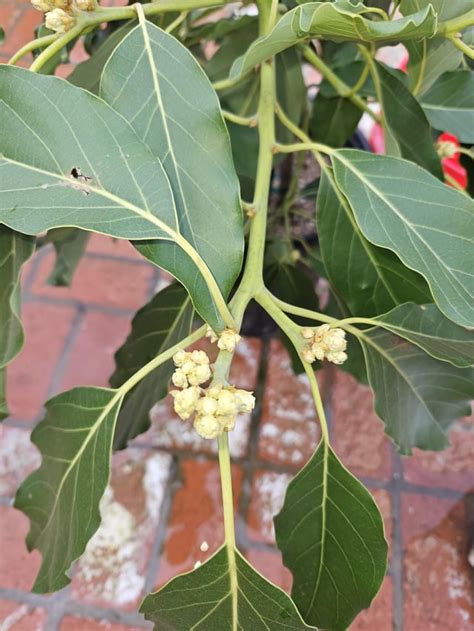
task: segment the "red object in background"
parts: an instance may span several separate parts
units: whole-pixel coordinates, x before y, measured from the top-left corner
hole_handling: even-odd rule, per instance
[[[468,181],[466,169],[462,165],[460,161],[461,157],[461,153],[457,152],[450,157],[442,158],[441,160],[443,172],[454,180],[464,189],[467,187]],[[445,132],[439,136],[438,143],[451,143],[458,147],[460,146],[457,136]],[[449,185],[452,185],[448,182]]]

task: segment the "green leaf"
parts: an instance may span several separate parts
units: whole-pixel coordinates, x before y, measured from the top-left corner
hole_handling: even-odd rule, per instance
[[[334,147],[339,147],[343,146],[355,131],[362,115],[362,111],[348,99],[342,97],[328,98],[319,92],[314,102],[312,116],[310,126],[311,138],[318,142],[324,143]]]
[[[103,69],[107,61],[116,47],[130,31],[136,22],[129,21],[110,35],[90,58],[76,66],[73,71],[68,77],[68,81],[77,86],[87,90],[94,94],[98,95],[100,90],[100,82]]]
[[[443,37],[434,37],[417,41],[411,41],[406,43],[409,54],[408,72],[412,83],[412,87],[416,89],[416,94],[423,94],[443,73],[455,70],[460,64],[463,58],[463,53],[450,41]],[[407,16],[415,11],[419,11],[431,5],[438,16],[438,21],[445,21],[463,14],[472,9],[472,0],[423,0],[402,0],[400,7],[401,11]]]
[[[355,5],[348,0],[340,0],[336,2],[310,2],[297,7],[285,14],[269,34],[252,44],[244,56],[236,61],[231,72],[232,76],[237,76],[270,57],[292,46],[312,38],[327,39],[339,42],[344,41],[362,41],[366,42],[391,41],[403,41],[433,36],[436,28],[436,15],[430,6],[414,14],[401,19],[386,21],[369,20],[364,15],[368,8],[360,2]]]
[[[401,303],[408,302],[424,303],[433,301],[424,279],[420,275],[405,267],[393,252],[376,246],[369,242],[362,233],[349,206],[335,185],[333,180],[323,173],[321,179],[317,203],[317,218],[318,234],[323,260],[329,279],[334,290],[347,306],[350,314],[360,316],[374,316],[389,310]]]
[[[470,70],[462,70],[454,72],[446,73],[422,96],[421,104],[432,126],[441,131],[445,131],[455,134],[459,139],[461,143],[474,143],[474,72]]]
[[[172,579],[161,590],[146,597],[140,608],[146,619],[153,622],[155,631],[177,630],[182,631],[221,631],[233,629],[241,631],[296,630],[303,630],[312,628],[305,625],[291,599],[281,590],[267,581],[250,566],[237,550],[235,550],[235,568],[231,568],[226,548],[222,547],[209,559],[197,569]]]
[[[397,151],[394,155],[398,155],[420,165],[432,173],[440,180],[444,181],[440,160],[435,149],[430,126],[421,106],[404,84],[382,64],[377,63],[377,72],[380,83],[383,110],[386,124],[395,142]]]
[[[440,451],[449,445],[447,430],[452,421],[470,414],[470,402],[474,395],[473,370],[458,368],[448,363],[435,360],[417,347],[400,338],[380,329],[375,329],[360,336],[366,360],[369,382],[374,393],[376,414],[384,421],[387,434],[392,437],[400,453],[410,455],[413,447],[422,449]]]
[[[474,213],[474,202],[465,195],[453,190],[413,163],[401,159],[374,155],[354,150],[337,150],[332,156],[337,185],[347,198],[353,210],[357,222],[365,237],[374,244],[387,248],[396,253],[406,266],[419,272],[428,282],[435,301],[445,315],[461,326],[474,326],[474,290],[472,263],[474,259],[473,242],[471,238]]]
[[[408,340],[419,347],[432,356],[440,360],[449,362],[461,368],[474,365],[474,333],[458,326],[444,316],[434,304],[423,305],[403,304],[386,314],[375,318],[376,324]]]
[[[64,228],[66,229],[53,229],[47,234],[46,242],[52,242],[56,253],[56,258],[54,266],[48,279],[48,283],[54,286],[69,286],[78,265],[85,251],[91,233],[76,229]]]
[[[335,65],[332,69],[338,77],[341,80],[351,89],[355,87],[365,67],[366,63],[361,60],[353,61],[352,58],[349,62]],[[369,73],[364,83],[357,93],[361,96],[366,97],[371,97],[375,96],[375,90],[372,78]],[[325,80],[323,80],[320,86],[319,93],[328,98],[333,98],[338,96],[338,92],[332,84]]]
[[[189,295],[181,285],[174,283],[157,294],[151,301],[138,311],[133,319],[131,332],[127,339],[115,355],[116,369],[110,379],[112,387],[118,388],[142,367],[156,356],[176,344],[190,333],[194,312]],[[126,448],[129,440],[146,431],[150,426],[149,412],[153,406],[167,394],[169,381],[174,368],[172,360],[169,360],[147,375],[125,398],[120,412],[114,437],[114,450]]]
[[[15,507],[24,512],[30,520],[31,526],[27,538],[28,550],[37,549],[42,553],[42,563],[33,588],[34,592],[45,593],[59,590],[70,582],[69,572],[72,564],[84,551],[87,543],[100,525],[99,502],[105,490],[109,477],[111,451],[114,428],[122,396],[119,392],[107,389],[82,387],[57,395],[46,404],[46,417],[35,428],[32,434],[32,441],[42,453],[42,465],[24,481],[16,494]]]
[[[6,417],[8,413],[5,398],[5,367],[21,350],[23,343],[23,331],[20,318],[20,273],[22,265],[28,260],[33,253],[35,245],[34,240],[16,232],[0,224],[0,420]]]
[[[219,331],[223,324],[198,268],[206,272],[206,265],[223,293],[228,292],[239,272],[242,243],[237,246],[236,226],[241,222],[241,212],[227,218],[229,189],[222,189],[219,213],[208,206],[204,219],[195,205],[185,217],[178,211],[168,178],[162,166],[125,119],[100,99],[57,78],[41,76],[19,68],[4,66],[0,68],[0,90],[3,99],[0,103],[0,153],[1,192],[0,222],[26,234],[35,234],[51,228],[71,226],[123,238],[143,240],[160,239],[161,249],[149,244],[157,262],[180,280],[189,290],[202,316]],[[199,251],[194,250],[190,241],[197,245]]]
[[[344,631],[359,612],[369,606],[379,589],[385,575],[387,560],[387,544],[384,537],[383,521],[374,500],[364,486],[345,469],[324,438],[311,459],[289,484],[282,511],[274,518],[277,544],[283,555],[283,561],[293,574],[292,596],[305,622],[332,631]]]
[[[243,234],[239,184],[233,164],[229,138],[220,109],[218,98],[204,72],[189,51],[174,38],[149,22],[135,26],[116,48],[105,66],[101,82],[101,96],[118,112],[128,119],[140,138],[162,163],[170,182],[179,219],[179,228],[196,250],[206,252],[206,260],[224,295],[228,295],[240,271],[243,251]],[[170,266],[177,258],[185,265],[187,256],[172,242],[150,241],[145,244],[136,244],[140,252],[156,264],[163,265],[163,260]],[[195,276],[192,288],[193,299],[199,312],[206,313],[209,294],[206,284],[200,276]]]

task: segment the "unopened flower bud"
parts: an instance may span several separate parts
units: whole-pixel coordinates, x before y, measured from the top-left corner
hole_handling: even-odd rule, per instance
[[[215,416],[211,415],[198,415],[195,419],[193,425],[198,434],[202,437],[206,439],[212,439],[217,437],[221,431],[221,427],[219,422]]]
[[[249,413],[254,409],[255,405],[255,398],[252,393],[245,390],[236,390],[235,395],[237,403],[239,413]]]
[[[218,339],[218,337],[211,327],[208,326],[207,329],[206,333],[206,337],[210,339],[211,343],[215,343]]]
[[[306,327],[304,328],[302,328],[300,332],[303,338],[306,339],[312,339],[314,336],[314,331],[312,328]]]
[[[201,385],[210,379],[211,375],[211,370],[209,364],[200,365],[198,364],[186,375],[190,385],[195,386]]]
[[[233,430],[235,426],[236,419],[235,415],[227,415],[223,416],[218,416],[217,418],[219,422],[221,430],[221,431],[225,431],[228,432]]]
[[[183,363],[185,362],[189,355],[190,354],[183,350],[179,350],[173,357],[173,360],[176,367],[182,367]]]
[[[313,352],[309,349],[304,349],[301,353],[302,359],[308,363],[312,363],[314,362],[316,358]]]
[[[237,399],[235,393],[227,389],[223,389],[219,395],[217,401],[217,413],[220,415],[234,415],[237,413],[238,405]]]
[[[180,391],[171,391],[170,393],[174,399],[174,409],[176,413],[181,419],[186,420],[195,412],[200,396],[200,389],[196,387],[190,387]]]
[[[75,22],[75,18],[62,9],[58,8],[46,13],[45,20],[45,26],[49,29],[61,34],[67,32],[74,26]]]
[[[209,358],[205,352],[203,351],[198,351],[196,350],[191,353],[191,359],[195,364],[204,365],[209,364]]]
[[[320,361],[324,359],[325,353],[325,349],[322,347],[320,342],[315,342],[311,347],[311,351],[315,358],[316,359]]]
[[[179,368],[173,373],[172,377],[172,381],[175,386],[181,388],[187,388],[189,384],[188,383],[187,377],[185,372],[180,368]]]
[[[225,351],[230,352],[234,352],[236,346],[241,339],[241,336],[233,329],[228,328],[223,331],[220,336],[217,343],[218,348]]]
[[[196,411],[201,415],[212,415],[216,414],[218,406],[216,399],[206,395],[199,400],[196,406]]]
[[[97,8],[98,4],[97,0],[76,0],[76,4],[78,9],[85,11],[93,11]]]
[[[53,0],[31,0],[31,3],[34,8],[45,13],[54,9],[55,7]]]
[[[327,353],[326,357],[328,361],[339,365],[345,362],[347,358],[347,354],[343,351],[332,352],[332,351],[328,353]]]

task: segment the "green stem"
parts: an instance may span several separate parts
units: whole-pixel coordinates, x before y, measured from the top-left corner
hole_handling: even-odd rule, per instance
[[[438,24],[437,30],[437,34],[442,36],[449,37],[454,34],[456,34],[465,29],[469,27],[474,25],[474,9],[471,10],[461,15],[446,21],[440,22]]]
[[[182,11],[178,17],[167,26],[165,30],[167,33],[171,33],[185,21],[189,13],[189,11]]]
[[[118,388],[118,392],[124,395],[130,391],[136,385],[151,372],[165,362],[172,358],[174,354],[199,340],[206,335],[207,325],[203,325],[194,332],[150,361],[127,380],[123,385]]]
[[[310,142],[295,143],[289,144],[282,144],[278,143],[274,145],[274,153],[292,153],[300,151],[316,151],[324,153],[329,155],[333,153],[334,149],[326,145],[310,141]]]
[[[462,41],[461,37],[454,35],[450,37],[447,37],[453,44],[455,46],[460,50],[468,57],[471,59],[474,59],[474,48],[473,48]]]
[[[257,121],[256,116],[252,116],[248,117],[238,115],[228,111],[222,110],[222,113],[225,119],[233,123],[243,126],[254,127],[257,125]]]
[[[85,28],[85,21],[79,20],[74,27],[53,41],[35,60],[30,67],[31,72],[37,72],[53,57],[77,37],[79,37]]]
[[[46,47],[53,43],[59,36],[56,34],[51,34],[36,39],[31,41],[26,44],[21,48],[12,56],[8,62],[9,65],[14,65],[22,58],[29,53],[40,48]]]
[[[235,536],[232,476],[229,448],[228,433],[223,431],[218,438],[218,451],[221,485],[224,519],[225,543],[229,568],[230,586],[232,609],[232,627],[233,631],[237,631],[238,611],[238,584],[236,564],[236,556],[235,552],[236,546]]]
[[[237,86],[241,83],[246,80],[251,73],[255,71],[251,68],[250,70],[243,74],[232,78],[228,78],[217,81],[212,84],[214,89],[217,91],[223,91]]]
[[[255,297],[256,301],[260,304],[290,339],[298,355],[300,355],[302,343],[303,340],[300,333],[301,327],[288,318],[278,304],[278,301],[266,290],[261,292]],[[329,436],[328,425],[320,392],[317,380],[312,365],[302,359],[303,365],[310,384],[311,389],[320,423],[323,438],[329,445]]]
[[[317,69],[335,89],[340,96],[347,98],[360,109],[370,115],[376,122],[381,122],[380,121],[378,116],[358,94],[351,94],[351,87],[339,78],[333,71],[315,52],[310,46],[303,46],[303,54],[307,61]]]

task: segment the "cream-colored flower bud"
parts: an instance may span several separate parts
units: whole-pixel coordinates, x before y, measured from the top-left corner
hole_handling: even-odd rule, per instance
[[[93,11],[97,8],[98,4],[97,0],[75,0],[76,2],[77,8],[84,11]]]
[[[189,384],[188,383],[187,377],[183,370],[179,368],[173,373],[172,378],[172,382],[176,387],[183,388],[187,388]]]
[[[338,328],[334,328],[324,334],[323,338],[323,342],[327,347],[329,351],[335,352],[344,351],[347,346],[347,342],[345,338],[345,330]]]
[[[197,386],[202,384],[209,380],[211,376],[211,370],[209,364],[201,365],[197,364],[187,375],[187,378],[191,386]]]
[[[311,347],[311,352],[314,356],[314,358],[320,361],[324,358],[325,354],[325,349],[321,344],[321,342],[315,342]]]
[[[173,360],[176,367],[182,367],[184,363],[189,357],[190,353],[187,352],[183,350],[180,350],[173,356]]]
[[[217,385],[209,387],[206,391],[206,396],[217,400],[222,390],[222,386],[221,384],[217,384]]]
[[[191,360],[196,364],[200,365],[204,365],[209,364],[209,358],[205,352],[203,351],[198,351],[196,350],[191,353]]]
[[[195,367],[195,363],[190,359],[188,359],[182,363],[181,369],[184,374],[189,374]]]
[[[67,32],[74,26],[75,22],[75,18],[62,9],[57,8],[50,12],[46,13],[45,20],[45,26],[49,29],[61,34]]]
[[[217,345],[219,349],[229,352],[234,352],[236,346],[241,339],[241,337],[234,329],[226,328],[221,334],[218,340]]]
[[[223,389],[219,395],[217,401],[218,406],[217,409],[217,413],[224,416],[227,415],[236,415],[238,408],[238,402],[235,393],[227,389]]]
[[[330,325],[328,324],[324,324],[317,327],[314,331],[314,338],[316,342],[322,340],[322,339],[326,333],[330,330]]]
[[[215,343],[218,339],[218,337],[211,327],[208,326],[207,329],[206,333],[206,337],[210,339],[211,343]]]
[[[198,434],[202,437],[206,439],[211,439],[215,438],[219,435],[221,431],[221,427],[219,422],[215,416],[211,415],[198,415],[195,419],[193,425]]]
[[[206,395],[199,400],[196,406],[196,411],[201,415],[215,415],[217,411],[218,404],[216,399]]]
[[[314,336],[314,331],[313,329],[308,327],[303,327],[300,332],[302,337],[305,339],[311,340]]]
[[[337,352],[329,351],[326,356],[327,360],[331,362],[339,365],[343,363],[347,358],[347,354],[343,351],[339,351]]]
[[[249,413],[254,409],[255,405],[255,398],[252,393],[245,390],[239,389],[235,391],[235,395],[237,403],[239,413]]]
[[[53,0],[31,0],[31,3],[34,8],[45,13],[54,9],[55,7]]]
[[[314,354],[310,349],[306,348],[301,352],[301,355],[302,359],[308,363],[312,363],[314,362],[316,358]]]
[[[196,411],[196,408],[200,398],[200,389],[196,387],[190,387],[180,391],[171,391],[170,393],[174,400],[174,409],[176,413],[181,419],[186,420]]]
[[[236,415],[227,415],[223,416],[218,416],[217,418],[220,424],[221,430],[221,431],[225,431],[228,432],[233,430],[235,426],[236,419]]]

